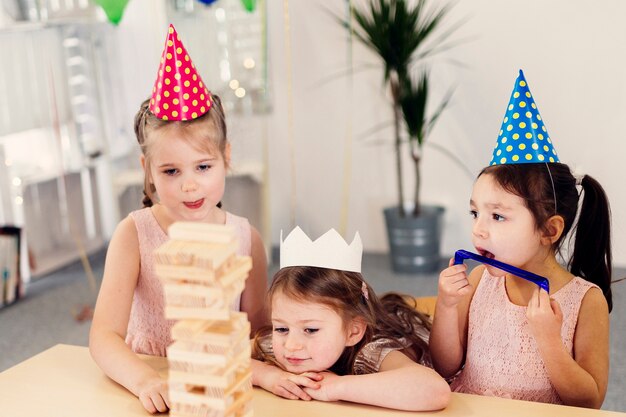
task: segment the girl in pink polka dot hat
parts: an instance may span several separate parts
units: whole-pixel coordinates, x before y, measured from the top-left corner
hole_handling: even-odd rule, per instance
[[[524,76],[520,70],[505,116],[490,164],[479,174],[472,191],[469,210],[473,222],[472,243],[479,254],[545,277],[549,280],[549,293],[532,282],[488,265],[480,265],[468,273],[466,265],[453,263],[439,275],[439,290],[430,342],[433,365],[444,377],[451,378],[453,391],[525,400],[597,408],[602,405],[607,387],[609,356],[608,351],[609,315],[612,305],[611,274],[610,210],[605,192],[598,182],[588,175],[574,176],[568,166],[560,162]],[[556,257],[562,251],[571,255],[564,265]]]
[[[170,337],[173,321],[165,320],[163,287],[155,273],[153,251],[169,239],[166,232],[176,220],[231,225],[236,232],[239,242],[239,255],[252,256],[253,266],[240,299],[235,301],[232,308],[246,312],[251,323],[253,332],[267,323],[265,300],[267,285],[267,262],[260,234],[247,220],[223,209],[220,203],[224,195],[226,174],[231,162],[231,146],[228,141],[224,111],[219,98],[210,93],[197,72],[174,27],[170,26],[152,97],[142,103],[135,119],[135,132],[142,152],[140,162],[145,174],[144,187],[144,208],[133,212],[119,223],[109,244],[104,273],[90,334],[90,350],[95,360],[107,375],[134,393],[148,412],[162,412],[168,409],[167,382],[134,354],[138,353],[165,356]]]

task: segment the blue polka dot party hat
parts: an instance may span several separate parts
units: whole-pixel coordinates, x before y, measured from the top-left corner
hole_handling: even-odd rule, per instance
[[[525,78],[522,70],[520,70],[505,115],[492,158],[489,165],[547,162],[560,162],[556,152]]]

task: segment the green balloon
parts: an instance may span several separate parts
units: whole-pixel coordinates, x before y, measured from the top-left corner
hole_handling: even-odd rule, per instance
[[[244,7],[248,12],[252,12],[255,10],[256,6],[257,0],[242,0],[242,3]]]
[[[116,25],[121,21],[123,14],[125,8],[129,0],[94,0],[94,2],[100,5],[106,13],[108,20],[112,23]]]

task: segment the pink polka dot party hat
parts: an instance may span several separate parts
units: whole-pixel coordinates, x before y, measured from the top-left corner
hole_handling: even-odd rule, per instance
[[[511,96],[499,134],[497,143],[494,149],[492,158],[489,165],[512,164],[546,162],[560,162],[556,152],[525,78],[522,70],[520,70]]]
[[[170,24],[165,44],[152,94],[149,109],[157,117],[163,120],[185,121],[197,118],[208,112],[212,105],[211,96],[192,62],[173,25]]]

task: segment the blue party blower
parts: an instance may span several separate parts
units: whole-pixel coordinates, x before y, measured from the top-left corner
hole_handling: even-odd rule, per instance
[[[454,261],[455,265],[463,263],[465,259],[471,259],[481,263],[486,264],[510,273],[514,275],[532,282],[536,284],[547,292],[549,293],[549,282],[547,278],[538,275],[518,268],[502,262],[492,259],[464,250],[459,250],[455,252]]]

